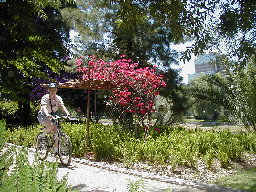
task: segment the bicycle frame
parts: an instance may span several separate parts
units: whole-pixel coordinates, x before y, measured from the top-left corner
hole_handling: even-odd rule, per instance
[[[61,128],[60,121],[61,117],[57,116],[53,116],[52,121],[56,124],[57,128],[55,133],[53,133],[52,137],[52,141],[50,142],[50,146],[49,146],[50,148],[54,146],[54,144],[56,141],[56,140],[60,138]]]
[[[46,136],[42,136],[43,132],[40,132],[37,137],[37,145],[37,152],[38,150],[40,155],[39,159],[42,160],[46,159],[48,155],[48,151],[49,153],[53,147],[54,146],[58,145],[58,151],[56,154],[54,150],[55,156],[57,153],[59,157],[62,164],[65,165],[69,165],[71,161],[72,151],[72,145],[70,141],[70,138],[63,132],[61,132],[61,129],[60,120],[59,120],[61,117],[56,116],[52,119],[55,123],[57,127],[57,128],[56,132],[51,135],[48,132],[47,136],[46,143],[43,143],[41,139],[41,138]]]

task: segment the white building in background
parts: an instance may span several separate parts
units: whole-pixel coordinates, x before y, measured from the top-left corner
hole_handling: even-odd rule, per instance
[[[214,74],[222,70],[222,67],[220,65],[216,64],[216,60],[218,55],[215,53],[208,53],[210,54],[201,55],[197,57],[194,63],[195,63],[195,73],[191,74],[188,74],[188,83],[190,83],[190,81],[196,78],[201,74]]]

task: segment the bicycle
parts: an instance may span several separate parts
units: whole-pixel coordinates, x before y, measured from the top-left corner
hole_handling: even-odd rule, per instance
[[[57,155],[58,155],[61,162],[61,164],[65,166],[70,165],[71,161],[72,151],[72,147],[69,136],[68,136],[63,132],[61,130],[60,119],[62,118],[67,119],[67,117],[63,116],[62,117],[58,116],[53,116],[52,121],[56,123],[57,126],[57,130],[55,134],[53,133],[47,134],[43,137],[43,132],[41,132],[37,135],[36,142],[36,151],[40,160],[44,160],[47,158],[48,154],[51,150],[52,149],[53,151],[54,144],[56,140],[57,138],[58,140],[58,150]]]

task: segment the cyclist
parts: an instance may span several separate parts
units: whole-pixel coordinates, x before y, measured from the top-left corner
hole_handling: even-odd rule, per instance
[[[48,86],[48,91],[49,93],[44,95],[41,100],[41,107],[38,113],[38,120],[45,128],[43,131],[43,136],[52,131],[55,133],[57,130],[57,126],[52,119],[53,117],[59,109],[69,117],[70,115],[69,111],[68,111],[63,102],[62,98],[56,94],[57,92],[57,84],[55,83],[50,83]],[[59,142],[55,141],[54,146],[54,153],[57,153],[58,151],[58,143]]]

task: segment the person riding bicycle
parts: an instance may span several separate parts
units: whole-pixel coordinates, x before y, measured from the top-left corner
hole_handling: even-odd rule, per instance
[[[41,100],[41,107],[38,113],[38,118],[37,116],[39,123],[45,127],[45,128],[43,131],[43,136],[52,131],[55,133],[57,130],[57,125],[54,123],[53,118],[53,117],[59,109],[69,117],[70,115],[69,111],[68,111],[63,102],[62,98],[58,95],[56,94],[57,92],[57,84],[55,83],[50,83],[48,86],[48,91],[49,93],[44,95]],[[58,146],[57,141],[55,141],[54,148],[54,152],[55,154],[58,150]]]

